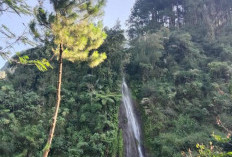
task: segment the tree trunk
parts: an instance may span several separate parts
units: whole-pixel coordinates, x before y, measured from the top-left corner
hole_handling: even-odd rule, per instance
[[[43,156],[43,157],[47,157],[50,150],[51,145],[54,134],[57,118],[60,105],[61,97],[61,89],[62,73],[62,67],[63,63],[62,58],[63,48],[61,43],[60,46],[60,50],[59,59],[59,63],[58,80],[57,85],[56,102],[55,111],[53,116],[52,123],[50,130],[50,132],[48,138],[47,143],[44,149]]]

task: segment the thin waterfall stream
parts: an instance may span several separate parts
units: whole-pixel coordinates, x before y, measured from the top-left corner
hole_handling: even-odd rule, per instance
[[[132,101],[130,92],[127,85],[125,81],[125,79],[123,79],[122,88],[122,97],[123,105],[124,107],[127,120],[126,129],[126,142],[127,140],[126,144],[125,149],[126,147],[125,154],[126,152],[125,156],[128,157],[136,157],[136,156],[140,157],[144,157],[142,149],[141,140],[141,131],[139,123],[135,113],[134,106],[133,102]]]

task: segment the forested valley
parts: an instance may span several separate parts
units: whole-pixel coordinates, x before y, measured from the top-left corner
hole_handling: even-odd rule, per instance
[[[0,56],[8,61],[1,71],[0,76],[0,157],[40,157],[47,153],[52,157],[133,157],[126,155],[125,144],[124,126],[129,120],[125,117],[122,106],[122,89],[123,77],[126,81],[130,89],[135,112],[141,127],[141,141],[143,156],[148,157],[228,157],[232,155],[232,0],[136,0],[127,23],[128,29],[121,28],[119,20],[112,28],[104,27],[101,22],[97,22],[98,17],[103,15],[105,0],[88,1],[56,0],[50,0],[55,10],[49,13],[42,4],[33,10],[35,19],[30,23],[30,31],[37,43],[36,47],[21,52],[10,58],[4,48],[0,48]],[[4,15],[4,7],[10,8],[17,14],[28,14],[27,6],[20,0],[0,0],[0,12]],[[1,26],[1,33],[9,37],[10,30]],[[51,125],[55,127],[54,138],[51,134]],[[54,121],[55,110],[59,114]],[[47,142],[52,139],[52,143]]]

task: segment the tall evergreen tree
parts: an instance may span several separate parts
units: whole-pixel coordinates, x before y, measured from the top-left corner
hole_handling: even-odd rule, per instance
[[[175,28],[179,29],[181,27],[191,31],[195,36],[201,34],[201,37],[206,35],[208,39],[215,39],[215,36],[220,33],[225,26],[231,25],[231,15],[232,17],[231,8],[232,2],[229,0],[197,0],[195,1],[189,0],[137,0],[132,10],[129,21],[130,26],[129,33],[130,37],[134,38],[144,34],[148,32],[154,32],[161,27]]]
[[[102,30],[102,26],[100,23],[96,24],[91,23],[95,16],[98,16],[105,2],[104,0],[96,1],[81,1],[59,0],[52,0],[51,2],[53,5],[55,12],[48,15],[42,7],[42,2],[38,10],[36,15],[38,23],[45,28],[43,39],[36,29],[35,21],[31,23],[31,29],[34,34],[36,38],[38,38],[42,41],[48,43],[52,41],[58,47],[54,49],[54,55],[59,57],[59,61],[58,80],[57,85],[56,104],[49,135],[47,143],[44,149],[43,157],[45,157],[48,155],[51,145],[55,129],[56,123],[57,118],[60,105],[61,95],[60,97],[61,88],[62,74],[63,58],[73,62],[87,61],[90,67],[95,67],[106,59],[106,53],[99,54],[98,51],[93,51],[101,45],[106,37],[106,34]]]
[[[129,30],[129,34],[132,38],[140,36],[138,35],[143,35],[147,32],[153,32],[157,31],[160,27],[164,26],[169,27],[178,27],[182,23],[181,20],[183,16],[183,11],[181,7],[182,3],[182,0],[137,0],[132,10],[132,12],[128,21],[130,25]]]

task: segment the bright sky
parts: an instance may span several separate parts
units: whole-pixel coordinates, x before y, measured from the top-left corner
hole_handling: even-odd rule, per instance
[[[119,19],[123,28],[127,28],[125,23],[128,18],[130,14],[130,11],[134,4],[135,0],[108,0],[105,9],[105,14],[103,18],[103,22],[105,26],[112,27],[115,25],[117,20]],[[8,13],[3,14],[5,15],[0,15],[0,26],[3,24],[8,26],[12,32],[13,32],[19,35],[25,30],[25,26],[27,26],[30,21],[32,17],[26,16],[24,16],[20,17],[14,14]],[[21,44],[20,45],[16,45],[15,44],[14,49],[11,50],[13,54],[20,51],[27,49],[31,47],[29,46]],[[34,6],[37,4],[37,0],[27,0],[28,4],[32,6]],[[0,70],[6,61],[4,60],[0,57]],[[50,6],[48,0],[44,5],[48,7],[49,8]],[[0,42],[1,44],[3,40],[3,39],[0,35]],[[25,25],[24,27],[22,23],[26,24]]]

